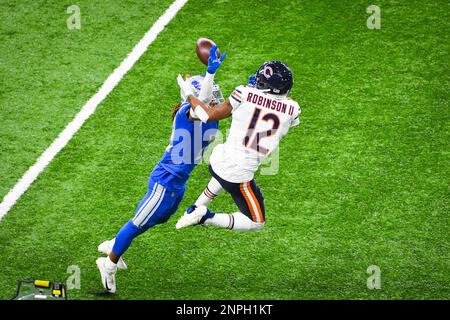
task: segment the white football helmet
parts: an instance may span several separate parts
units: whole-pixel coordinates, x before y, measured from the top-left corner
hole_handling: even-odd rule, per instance
[[[191,87],[193,88],[194,94],[197,98],[199,96],[204,77],[204,75],[200,74],[201,75],[196,75],[186,79],[186,81],[189,79]],[[215,83],[213,83],[211,101],[213,101],[217,104],[219,104],[224,101],[224,98],[219,86]],[[180,90],[180,97],[182,102],[186,101],[186,96],[183,91],[184,90]]]

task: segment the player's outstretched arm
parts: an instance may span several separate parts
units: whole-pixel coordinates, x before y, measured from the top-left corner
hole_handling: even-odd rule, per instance
[[[229,116],[232,111],[232,107],[230,102],[228,99],[218,106],[210,108],[200,100],[194,96],[193,90],[188,82],[184,80],[182,76],[178,74],[177,81],[181,89],[187,97],[187,98],[195,113],[197,118],[204,122],[204,123],[209,122],[221,120]]]
[[[215,44],[212,48],[211,46],[208,62],[206,73],[203,81],[199,95],[199,99],[206,104],[210,103],[212,96],[214,80],[214,76],[218,69],[221,65],[223,61],[226,57],[226,52],[219,58],[217,58],[217,55],[218,48]]]
[[[194,96],[191,95],[187,97],[189,102],[193,107],[195,112],[198,118],[203,122],[209,122],[218,121],[226,118],[230,116],[232,111],[232,106],[228,98],[221,104],[215,107],[210,108]]]

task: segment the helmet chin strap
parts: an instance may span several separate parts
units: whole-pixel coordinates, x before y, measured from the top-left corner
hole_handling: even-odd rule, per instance
[[[276,94],[270,93],[270,89],[256,89],[264,93],[265,94],[269,94],[274,97],[275,100],[281,100],[287,97],[289,93],[290,92],[288,92],[284,94]]]
[[[264,93],[270,93],[270,89],[256,89]]]

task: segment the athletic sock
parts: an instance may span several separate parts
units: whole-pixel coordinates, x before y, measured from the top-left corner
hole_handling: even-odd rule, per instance
[[[203,225],[213,225],[221,228],[225,228],[232,229],[233,227],[234,218],[232,214],[222,214],[218,213],[220,214],[214,214],[214,216],[204,221]]]
[[[240,212],[235,212],[237,213],[233,213],[234,221],[234,223],[233,230],[238,231],[254,231],[262,228],[264,224],[262,223],[257,223],[253,221],[248,217],[242,213]]]
[[[132,220],[129,220],[120,230],[116,236],[114,245],[112,251],[118,256],[122,256],[129,247],[134,238],[141,234],[144,230],[140,228],[133,224]]]
[[[264,224],[262,223],[256,223],[246,216],[240,212],[237,212],[232,214],[218,213],[214,214],[212,218],[207,219],[204,223],[204,225],[214,225],[221,228],[226,228],[231,229],[235,231],[252,231],[257,230],[262,228]]]
[[[208,206],[211,201],[218,195],[223,191],[223,189],[219,182],[214,178],[213,179],[212,177],[207,186],[200,196],[198,198],[195,203],[197,207],[202,205],[204,206]]]

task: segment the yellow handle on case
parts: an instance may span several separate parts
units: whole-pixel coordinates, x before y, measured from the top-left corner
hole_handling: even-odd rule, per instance
[[[42,280],[35,280],[34,283],[35,286],[44,287],[48,288],[49,286],[50,288],[50,281]]]

